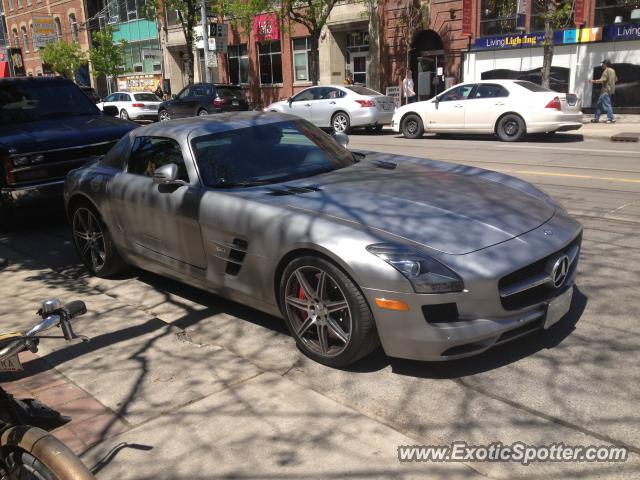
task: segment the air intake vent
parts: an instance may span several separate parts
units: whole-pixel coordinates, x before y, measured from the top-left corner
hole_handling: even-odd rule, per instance
[[[316,186],[292,187],[285,186],[284,188],[280,189],[270,189],[268,195],[277,196],[295,195],[316,192],[321,190],[321,188]]]
[[[234,276],[238,274],[242,266],[243,262],[245,258],[248,247],[248,243],[246,240],[235,238],[232,243],[232,246],[229,252],[227,265],[225,270],[226,274]]]

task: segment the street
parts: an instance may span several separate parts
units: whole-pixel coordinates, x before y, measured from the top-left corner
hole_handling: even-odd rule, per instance
[[[0,232],[0,256],[9,259],[9,266],[1,271],[0,324],[7,328],[24,328],[31,322],[39,301],[50,295],[84,299],[90,312],[76,323],[76,331],[94,338],[89,344],[75,345],[42,342],[39,356],[117,415],[120,426],[95,447],[82,450],[83,460],[92,467],[101,461],[98,478],[353,478],[403,478],[484,476],[490,478],[636,478],[640,477],[640,365],[637,360],[640,349],[640,238],[640,145],[559,133],[551,139],[534,138],[518,143],[502,143],[492,138],[436,137],[408,140],[386,131],[381,135],[351,134],[349,148],[423,157],[501,171],[534,183],[562,203],[584,226],[583,247],[571,312],[551,330],[533,334],[473,358],[443,363],[413,362],[389,358],[380,350],[345,370],[332,369],[310,361],[299,352],[281,320],[159,276],[136,270],[111,281],[88,277],[74,252],[69,228],[61,215],[28,220],[18,229]],[[536,463],[478,462],[458,464],[450,471],[435,463],[400,464],[394,449],[374,447],[377,442],[439,445],[461,440],[471,445],[523,442],[532,445],[615,445],[628,447],[631,456],[626,463]],[[316,435],[312,438],[292,429],[296,398],[314,391],[318,402],[333,401],[325,421],[308,415]],[[221,431],[252,431],[246,420],[275,405],[283,409],[266,423],[271,432],[220,438],[215,430],[218,411]],[[203,402],[213,410],[203,430],[193,416]],[[210,461],[183,462],[192,446],[196,456],[211,455]],[[154,445],[153,449],[115,449],[119,443]],[[187,426],[193,428],[192,443],[176,440]],[[295,383],[290,397],[278,390],[283,381]],[[160,456],[163,443],[172,447],[171,460]],[[155,426],[155,438],[144,431]]]

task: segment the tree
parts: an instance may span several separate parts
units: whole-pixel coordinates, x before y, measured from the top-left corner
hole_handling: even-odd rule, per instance
[[[188,80],[190,84],[194,82],[194,27],[200,23],[200,0],[147,0],[145,15],[149,20],[155,20],[168,11],[176,11],[185,39],[187,50],[186,64]]]
[[[418,0],[406,0],[398,19],[399,33],[404,47],[405,55],[405,71],[409,70],[410,66],[410,56],[411,46],[414,37],[417,31],[422,28],[422,25],[428,23],[429,17],[429,6],[426,2],[423,4]]]
[[[111,77],[116,75],[121,72],[121,67],[125,62],[124,53],[127,42],[124,39],[117,43],[113,43],[113,36],[114,30],[111,25],[107,25],[105,29],[93,33],[92,36],[93,41],[89,56],[93,71],[96,76],[106,76]]]
[[[380,76],[380,41],[379,37],[380,29],[380,22],[379,13],[381,2],[381,0],[365,0],[367,11],[366,13],[369,19],[369,26],[368,30],[369,36],[369,54],[370,58],[369,65],[369,86],[374,90],[381,91]]]
[[[551,67],[553,58],[553,37],[554,29],[561,28],[568,24],[573,14],[573,0],[537,0],[537,7],[540,14],[544,20],[545,30],[545,34],[543,42],[543,64],[541,72],[542,84],[543,87],[549,88],[550,82]]]
[[[58,41],[47,44],[43,49],[42,47],[40,54],[43,62],[50,65],[53,71],[72,80],[75,80],[75,73],[81,66],[85,65],[87,61],[85,53],[82,51],[78,42],[73,42]]]
[[[310,57],[309,74],[313,85],[317,85],[319,80],[319,59],[318,49],[321,32],[324,27],[333,8],[338,2],[338,0],[282,0],[281,5],[281,11],[286,18],[307,28],[310,36]]]

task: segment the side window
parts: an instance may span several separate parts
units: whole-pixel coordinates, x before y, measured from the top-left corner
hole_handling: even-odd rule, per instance
[[[196,86],[192,87],[190,96],[195,97],[201,97],[206,95],[206,90],[204,86]]]
[[[493,98],[506,97],[510,94],[503,86],[495,84],[479,84],[475,94],[473,98]]]
[[[108,96],[107,96],[104,101],[107,102],[114,102],[116,98],[117,94],[112,94]]]
[[[319,89],[315,88],[312,88],[305,90],[294,97],[293,100],[294,102],[303,101],[307,101],[314,100],[315,98],[315,92]]]
[[[121,95],[120,93],[120,101],[125,102],[130,102],[131,100],[131,99],[130,95],[126,93],[122,93]]]
[[[157,167],[173,163],[177,165],[179,170],[178,179],[188,182],[189,180],[180,146],[175,140],[164,137],[152,137],[140,136],[135,139],[132,150],[130,155],[127,169],[129,173],[152,177]]]
[[[190,92],[192,87],[186,87],[178,94],[178,98],[181,99],[183,99],[189,96],[190,96]]]
[[[103,165],[120,170],[123,170],[124,161],[127,153],[130,147],[130,134],[125,134],[107,153],[100,162]]]
[[[342,95],[343,97],[343,92],[340,90],[335,88],[329,87],[324,87],[320,89],[320,98],[323,99],[334,99],[341,98]]]
[[[474,86],[472,83],[468,85],[462,85],[451,90],[443,94],[440,98],[440,102],[453,101],[466,100],[468,97]]]

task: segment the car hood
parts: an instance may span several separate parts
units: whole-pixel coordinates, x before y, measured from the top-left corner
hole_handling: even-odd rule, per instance
[[[13,150],[17,153],[25,153],[53,149],[57,149],[98,143],[120,139],[126,133],[139,125],[120,119],[102,115],[87,115],[84,116],[60,117],[38,121],[19,123],[3,127],[0,136],[0,142],[5,148]]]
[[[512,239],[540,226],[553,216],[555,208],[544,201],[518,189],[470,173],[471,167],[459,166],[455,169],[443,170],[418,161],[401,163],[393,170],[377,167],[372,161],[364,161],[357,165],[301,181],[289,182],[287,186],[312,186],[320,190],[307,193],[271,195],[273,201],[285,203],[289,208],[301,209],[316,215],[356,224],[385,240],[390,235],[419,244],[446,254],[465,254]],[[285,187],[280,185],[273,190],[279,190]]]

